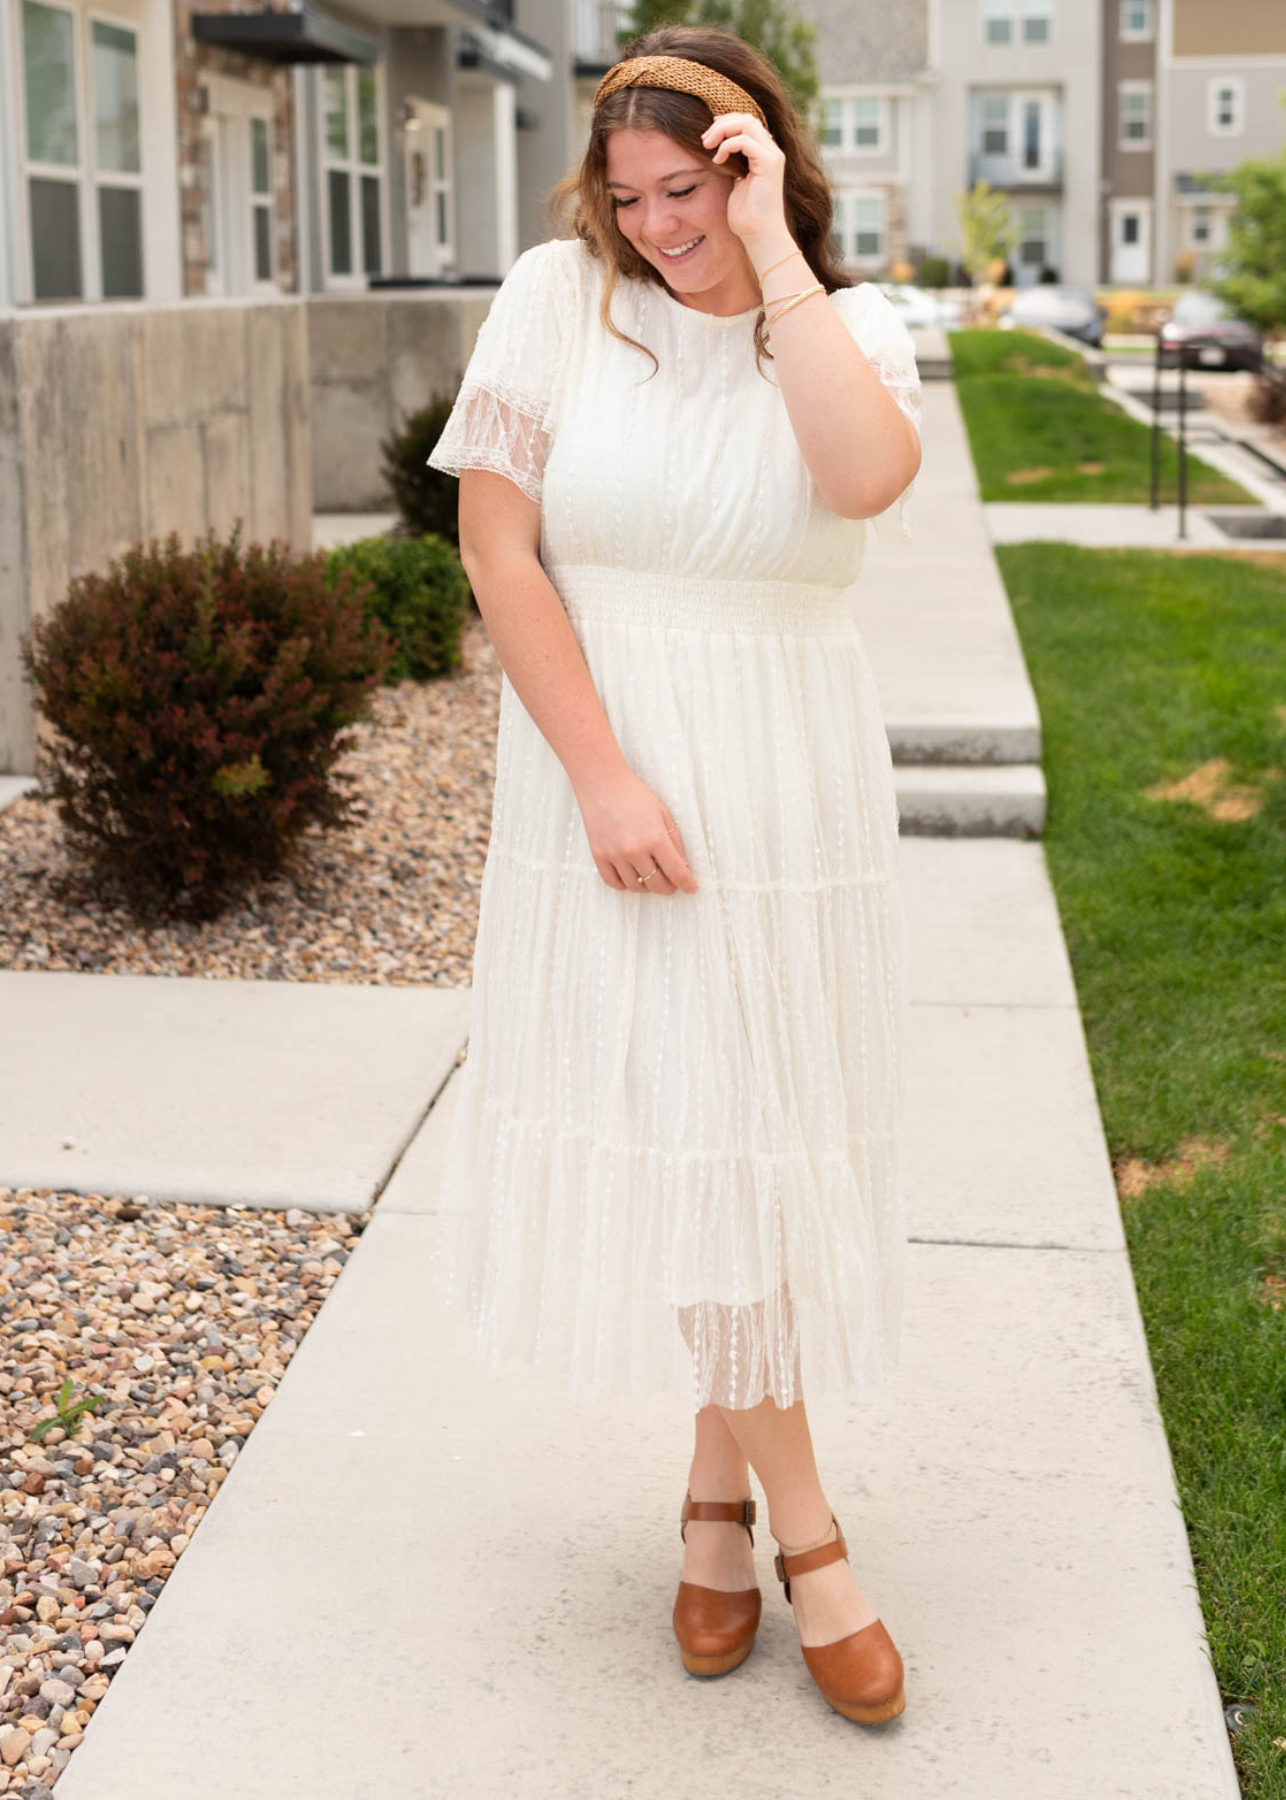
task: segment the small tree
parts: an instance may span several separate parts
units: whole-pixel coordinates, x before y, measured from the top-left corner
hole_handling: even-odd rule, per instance
[[[812,22],[794,11],[786,0],[635,0],[624,25],[616,35],[621,48],[637,36],[665,24],[685,24],[715,27],[730,31],[760,51],[776,68],[801,111],[811,114],[819,99],[820,89],[815,56],[816,29]]]
[[[954,196],[953,204],[959,222],[962,248],[960,260],[974,282],[985,274],[990,264],[1007,260],[1015,244],[1016,236],[1008,201],[1003,193],[993,189],[986,180],[978,180],[973,187]]]
[[[1250,159],[1211,181],[1218,190],[1234,194],[1235,203],[1228,220],[1228,243],[1222,258],[1222,272],[1211,281],[1212,290],[1244,318],[1270,333],[1286,327],[1286,147],[1274,158]]]

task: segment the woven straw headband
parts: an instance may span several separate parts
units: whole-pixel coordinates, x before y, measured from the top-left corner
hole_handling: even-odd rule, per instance
[[[750,112],[767,128],[768,121],[762,109],[747,91],[731,79],[701,63],[669,55],[647,55],[623,60],[611,68],[602,79],[595,94],[594,108],[621,88],[647,86],[689,93],[701,99],[709,106],[712,116],[728,112]]]

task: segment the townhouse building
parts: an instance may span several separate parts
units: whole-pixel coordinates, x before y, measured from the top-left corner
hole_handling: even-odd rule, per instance
[[[1101,12],[1086,0],[930,0],[930,58],[933,72],[934,156],[922,175],[929,183],[933,243],[946,247],[960,243],[952,196],[983,179],[1009,199],[1017,236],[1010,267],[1016,284],[1036,283],[1047,270],[1070,282],[1091,283],[1097,278],[1097,228],[1100,190]]]
[[[1156,8],[1156,106],[1152,129],[1155,164],[1156,281],[1170,281],[1185,264],[1197,281],[1207,277],[1226,242],[1228,216],[1234,201],[1211,185],[1211,178],[1247,159],[1280,155],[1286,145],[1286,3],[1272,0],[1152,0]]]
[[[573,86],[564,0],[351,0],[323,9],[312,0],[240,11],[231,0],[0,0],[0,307],[54,302],[238,297],[365,288],[369,277],[501,276],[534,236],[533,197],[561,171],[574,143]]]
[[[847,261],[869,276],[907,257],[932,234],[927,185],[914,179],[931,156],[933,115],[928,103],[928,0],[889,6],[886,0],[801,0],[800,9],[816,29],[815,51],[821,94],[818,134],[835,196],[835,232]]]

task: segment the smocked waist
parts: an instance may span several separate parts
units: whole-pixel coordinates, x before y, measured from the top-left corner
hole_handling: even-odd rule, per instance
[[[855,620],[845,585],[797,581],[786,578],[720,577],[584,563],[546,564],[546,571],[571,619],[594,618],[625,624],[651,624],[683,629],[746,631],[855,632]]]

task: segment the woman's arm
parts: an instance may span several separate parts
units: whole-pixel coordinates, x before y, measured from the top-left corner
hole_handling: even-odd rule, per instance
[[[506,477],[490,471],[467,468],[460,473],[459,528],[461,558],[502,667],[523,704],[575,783],[625,767],[625,759],[605,714],[566,611],[539,560],[540,507]]]
[[[561,762],[575,791],[595,863],[608,886],[639,891],[636,876],[660,869],[642,891],[653,894],[696,891],[697,884],[686,861],[681,835],[668,809],[629,766],[607,718],[567,613],[539,559],[541,507],[507,477],[488,470],[465,468],[460,471],[459,528],[461,558],[501,666],[526,710]]]
[[[920,469],[919,434],[887,389],[824,292],[812,294],[769,325],[769,340],[777,376],[801,453],[822,496],[835,513],[852,518],[871,518],[893,506]],[[770,315],[775,301],[813,286],[815,279],[791,232],[784,203],[785,155],[758,117],[745,113],[718,113],[702,135],[713,164],[722,167],[731,152],[744,155],[749,173],[734,179],[728,197],[727,224],[740,236],[754,271],[769,271],[760,288]]]
[[[816,294],[793,307],[768,329],[774,367],[800,451],[823,497],[834,512],[849,518],[869,518],[891,507],[920,469],[920,435],[885,386],[825,294]],[[771,315],[774,299],[813,285],[815,277],[796,245],[796,254],[767,274],[763,299]],[[770,240],[756,240],[746,245],[755,267],[766,268],[789,252],[795,240],[785,233]]]

